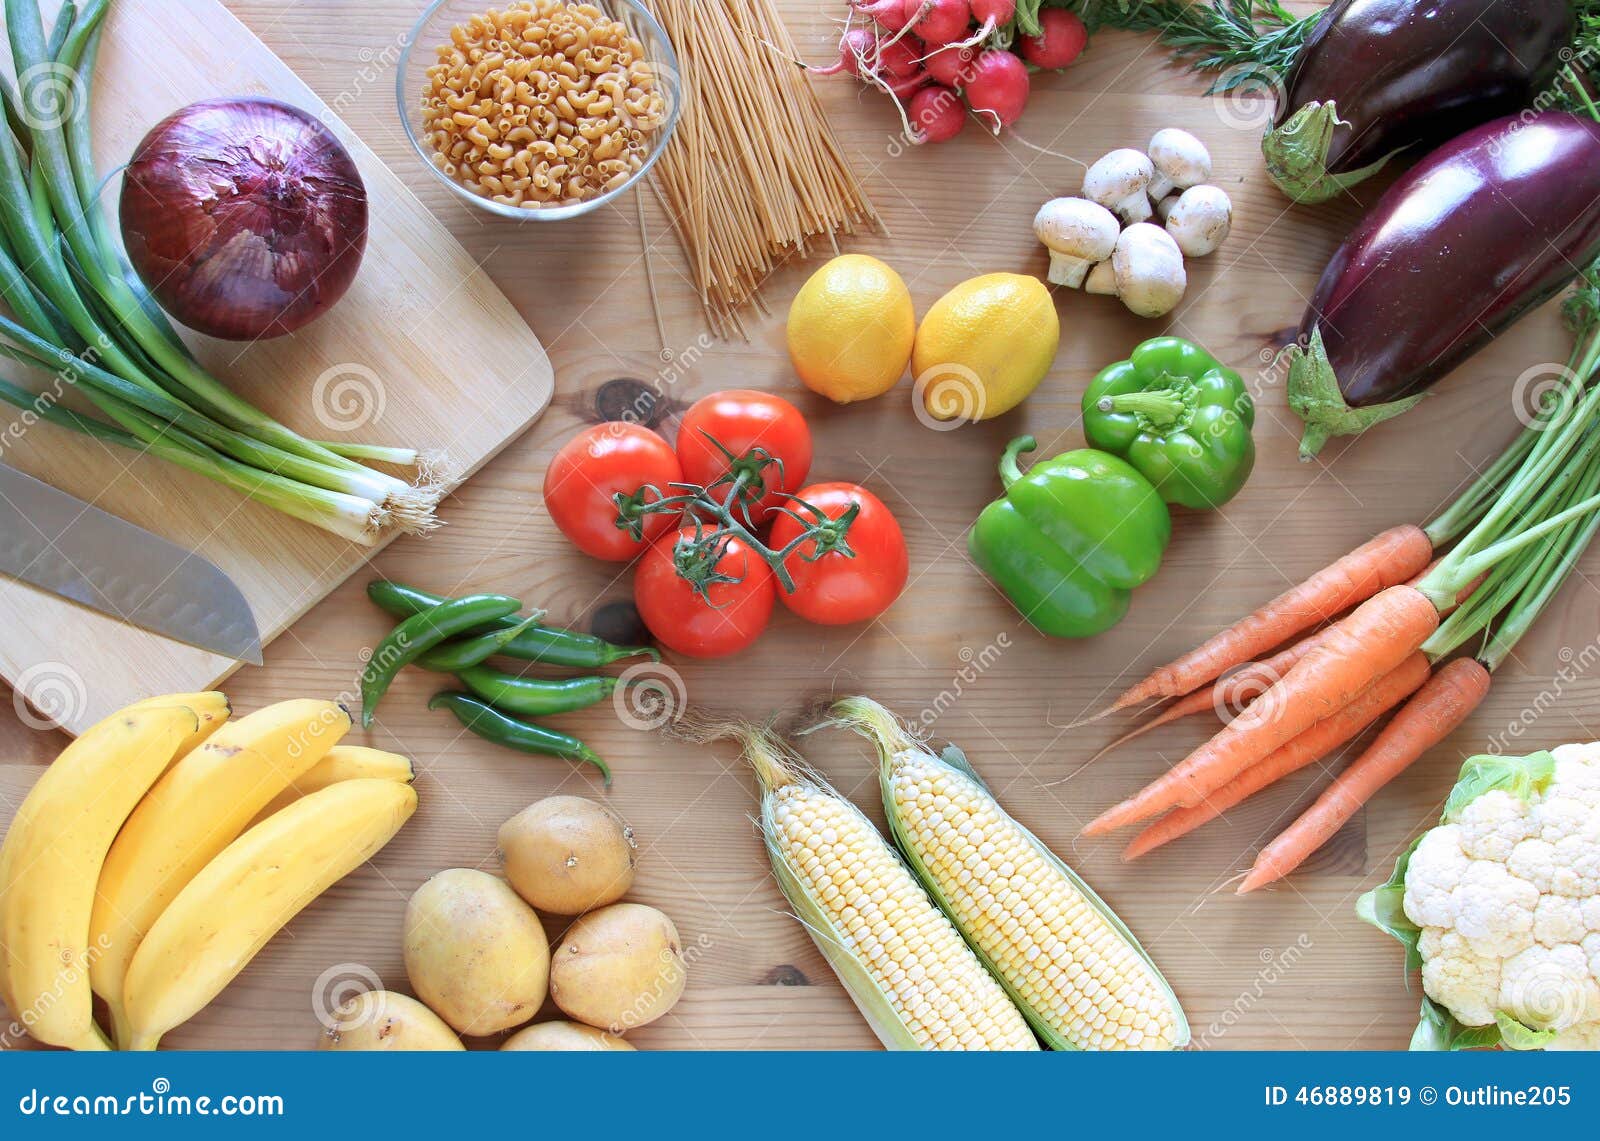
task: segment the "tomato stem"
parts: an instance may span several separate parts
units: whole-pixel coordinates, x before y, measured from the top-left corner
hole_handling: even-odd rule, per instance
[[[701,433],[728,460],[728,471],[709,484],[671,483],[669,495],[654,485],[646,484],[631,494],[619,492],[612,497],[618,513],[614,525],[642,541],[646,517],[672,513],[695,526],[694,538],[680,537],[675,544],[673,562],[678,575],[709,603],[709,588],[716,583],[736,583],[743,580],[717,569],[730,541],[735,538],[771,568],[783,593],[791,594],[797,589],[785,561],[808,542],[815,546],[800,557],[812,563],[831,553],[852,559],[856,554],[848,543],[848,533],[861,508],[856,503],[835,520],[819,508],[792,495],[772,512],[788,516],[801,526],[801,534],[780,549],[771,548],[756,534],[759,526],[750,516],[751,506],[758,506],[768,491],[767,470],[775,467],[778,487],[783,479],[783,461],[759,446],[737,456],[708,432]]]

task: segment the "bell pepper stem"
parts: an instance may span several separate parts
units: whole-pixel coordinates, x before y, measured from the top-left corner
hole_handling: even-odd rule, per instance
[[[1126,413],[1141,416],[1157,427],[1169,426],[1177,421],[1187,407],[1184,400],[1171,390],[1149,390],[1104,396],[1097,403],[1098,410],[1104,413]]]
[[[1019,455],[1035,451],[1037,444],[1033,436],[1022,436],[1010,441],[1000,459],[998,467],[1003,486],[1008,489],[1023,477],[1018,462]]]

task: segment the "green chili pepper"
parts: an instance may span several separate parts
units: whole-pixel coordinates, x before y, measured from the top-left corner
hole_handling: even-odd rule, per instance
[[[1148,339],[1133,350],[1129,359],[1105,367],[1088,386],[1082,401],[1084,433],[1092,446],[1125,458],[1152,483],[1167,502],[1201,510],[1220,507],[1240,491],[1252,471],[1256,451],[1251,434],[1256,412],[1241,377],[1194,343],[1170,336]]]
[[[400,670],[443,641],[517,612],[521,607],[520,601],[503,595],[484,594],[444,601],[404,620],[375,647],[360,680],[363,701],[362,726],[370,727],[376,707],[395,676]]]
[[[518,659],[574,668],[599,668],[627,658],[643,656],[659,661],[660,653],[653,647],[615,645],[592,635],[556,627],[533,626],[524,631],[498,652]],[[368,597],[382,609],[396,617],[403,617],[417,613],[445,599],[441,596],[387,580],[378,580],[368,586]],[[497,629],[505,629],[515,624],[514,620],[503,619],[493,625]]]
[[[528,753],[582,761],[595,766],[601,772],[606,788],[611,785],[611,773],[606,763],[577,738],[545,727],[513,719],[468,694],[454,691],[445,691],[436,695],[429,703],[429,709],[448,708],[467,730],[488,741]]]
[[[1127,461],[1094,449],[1073,450],[1038,464],[1024,475],[1016,464],[1019,453],[1034,450],[1035,440],[1027,436],[1011,441],[999,465],[1006,494],[983,510],[968,536],[969,550],[975,562],[1003,591],[1027,620],[1048,636],[1087,637],[1109,629],[1127,613],[1131,590],[1154,576],[1170,536],[1170,514],[1152,484]]]
[[[453,673],[478,665],[503,652],[504,647],[525,631],[538,623],[545,613],[537,610],[533,615],[508,628],[446,641],[419,657],[414,664],[420,667],[434,672]]]
[[[597,676],[560,679],[550,679],[512,676],[482,665],[456,671],[457,677],[473,694],[501,711],[526,716],[547,716],[580,710],[597,704],[615,691],[619,683],[617,677]]]

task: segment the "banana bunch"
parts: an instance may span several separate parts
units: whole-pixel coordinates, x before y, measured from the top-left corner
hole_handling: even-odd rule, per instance
[[[161,1036],[197,1013],[233,979],[276,932],[321,893],[381,849],[413,813],[417,803],[409,760],[376,750],[339,744],[352,725],[342,706],[321,700],[286,701],[232,721],[226,697],[214,692],[157,697],[128,707],[82,733],[46,770],[19,809],[0,847],[0,998],[34,1038],[51,1045],[81,1050],[154,1049]],[[93,1016],[95,995],[106,1003],[113,1035],[105,1035]]]

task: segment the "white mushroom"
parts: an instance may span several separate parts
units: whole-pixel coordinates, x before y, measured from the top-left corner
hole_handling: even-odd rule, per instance
[[[1086,293],[1110,296],[1116,296],[1117,288],[1112,260],[1108,259],[1096,264],[1089,272],[1085,279],[1083,287]]]
[[[1149,195],[1159,201],[1175,190],[1182,190],[1204,182],[1211,176],[1211,158],[1206,147],[1192,134],[1176,128],[1167,128],[1159,131],[1153,136],[1148,147],[1148,154],[1155,172],[1149,186]]]
[[[1212,185],[1198,185],[1185,190],[1171,209],[1165,223],[1166,230],[1173,238],[1184,255],[1199,257],[1212,253],[1227,237],[1231,224],[1231,202],[1224,192]]]
[[[1114,212],[1127,223],[1143,222],[1151,216],[1151,206],[1145,191],[1155,173],[1149,156],[1133,149],[1123,148],[1108,153],[1087,169],[1083,186],[1084,196]]]
[[[1081,285],[1092,264],[1111,257],[1121,229],[1115,216],[1102,206],[1082,198],[1062,197],[1045,203],[1034,220],[1034,233],[1049,250],[1051,262],[1048,278],[1051,283],[1076,288]]]
[[[1170,311],[1182,297],[1186,287],[1186,276],[1181,252],[1173,238],[1159,227],[1148,223],[1138,223],[1127,228],[1120,236],[1112,260],[1118,296],[1129,310],[1142,317],[1159,317]]]
[[[1165,223],[1179,197],[1177,194],[1171,194],[1153,203],[1154,216],[1161,224]]]

